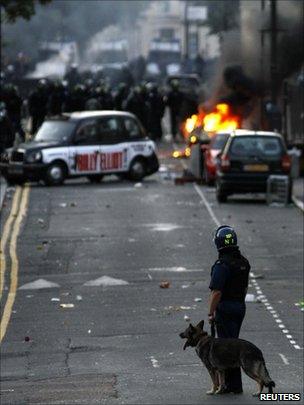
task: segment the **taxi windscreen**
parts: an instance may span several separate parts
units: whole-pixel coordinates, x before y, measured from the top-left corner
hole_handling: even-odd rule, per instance
[[[35,141],[40,142],[64,142],[68,140],[75,129],[76,123],[74,122],[54,120],[52,121],[45,121],[39,129],[34,139]]]

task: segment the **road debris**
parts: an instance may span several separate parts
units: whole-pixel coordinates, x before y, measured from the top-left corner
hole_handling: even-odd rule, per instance
[[[74,308],[74,304],[72,303],[63,303],[59,305],[61,306],[59,307],[64,308]]]
[[[137,188],[141,188],[142,187],[142,183],[139,182],[139,183],[134,184],[134,187]]]
[[[44,224],[44,220],[42,218],[38,218],[37,223],[38,223],[42,225]]]
[[[50,301],[55,302],[60,302],[60,298],[56,297],[54,297],[50,299],[52,300]]]
[[[24,342],[29,342],[30,341],[30,337],[29,336],[25,336],[24,340],[26,341]]]
[[[184,320],[186,321],[190,321],[190,317],[188,315],[184,315]]]
[[[194,299],[195,302],[202,302],[202,298],[197,297],[197,298]]]
[[[159,286],[160,286],[160,288],[164,289],[168,289],[170,286],[170,282],[168,281],[162,281]]]
[[[76,300],[78,301],[82,301],[83,299],[81,295],[76,295]]]
[[[75,207],[78,205],[74,202],[71,202],[70,205],[70,207]]]
[[[63,208],[66,208],[67,207],[67,203],[60,203],[59,206]]]

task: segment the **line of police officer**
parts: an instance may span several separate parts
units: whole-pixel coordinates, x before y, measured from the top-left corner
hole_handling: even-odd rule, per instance
[[[128,85],[122,82],[115,89],[111,89],[106,79],[95,80],[88,78],[74,85],[69,84],[68,80],[49,80],[41,79],[26,99],[21,98],[17,85],[2,83],[0,99],[0,123],[1,135],[0,151],[13,145],[17,133],[20,140],[24,140],[25,133],[21,123],[23,119],[31,118],[31,127],[28,131],[34,134],[47,116],[53,116],[65,112],[92,110],[121,110],[131,112],[137,116],[151,138],[156,141],[161,139],[163,134],[161,121],[164,116],[166,105],[169,109],[170,113],[171,133],[175,139],[178,132],[178,126],[183,98],[183,94],[180,90],[177,82],[173,81],[169,89],[165,92],[160,90],[157,84],[150,82],[142,82],[133,86]]]

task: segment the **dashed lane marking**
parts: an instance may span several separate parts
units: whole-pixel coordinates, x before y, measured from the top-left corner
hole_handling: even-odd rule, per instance
[[[276,319],[275,315],[277,315],[277,311],[271,306],[265,294],[263,293],[261,288],[256,280],[253,272],[250,272],[252,286],[255,288],[256,292],[259,296],[263,295],[265,297],[262,301],[268,311],[272,316],[284,335],[286,336],[292,346],[297,350],[302,349],[297,343],[289,332],[289,331],[285,326],[280,319]],[[201,198],[216,226],[219,227],[220,223],[217,218],[211,206],[207,200],[202,190],[194,183],[194,188],[198,194]]]
[[[4,286],[5,278],[6,264],[6,260],[5,251],[7,242],[9,239],[11,228],[14,221],[17,215],[19,203],[21,192],[21,187],[17,187],[13,199],[11,211],[4,226],[3,230],[3,234],[1,238],[0,257],[0,297],[1,299]]]
[[[290,364],[287,358],[283,354],[279,353],[278,353],[282,360],[285,365],[289,365]]]
[[[26,213],[30,189],[28,185],[23,188],[22,195],[19,210],[13,227],[10,245],[11,268],[10,287],[7,299],[4,307],[3,314],[1,319],[0,328],[0,341],[1,343],[6,333],[12,310],[15,299],[17,289],[18,281],[18,277],[19,263],[17,253],[17,242],[21,224],[22,220]]]

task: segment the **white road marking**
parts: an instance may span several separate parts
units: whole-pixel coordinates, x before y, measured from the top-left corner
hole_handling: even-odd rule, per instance
[[[56,288],[60,287],[59,284],[43,279],[36,279],[38,280],[22,285],[23,286],[19,287],[19,290],[33,290],[47,288]]]
[[[153,367],[155,368],[159,368],[160,366],[158,360],[153,357],[155,356],[150,356],[150,359]]]
[[[285,365],[289,365],[290,364],[288,360],[283,354],[279,353],[278,353],[282,360]]]
[[[156,272],[200,272],[203,270],[199,269],[188,269],[184,267],[157,267],[155,268],[141,269],[145,271]]]
[[[127,281],[110,277],[108,276],[103,276],[94,280],[93,280],[88,281],[82,285],[86,286],[112,286],[127,285],[129,284]]]
[[[217,218],[213,211],[212,207],[206,199],[201,189],[195,184],[194,183],[194,187],[196,191],[201,198],[216,226],[219,227],[220,223]],[[251,279],[250,280],[259,295],[263,294],[263,293],[257,281],[254,279],[255,275],[253,272],[250,272]],[[272,311],[273,307],[269,304],[268,300],[267,302],[264,302],[264,304],[269,313],[273,315]],[[282,323],[278,324],[278,325],[281,330],[285,334],[289,333],[289,329],[285,329],[285,327]],[[299,345],[291,343],[295,349],[302,349]]]
[[[197,193],[198,193],[206,207],[210,215],[217,227],[221,226],[220,225],[220,223],[216,217],[209,203],[206,199],[203,193],[200,189],[197,184],[194,184],[194,187]]]

